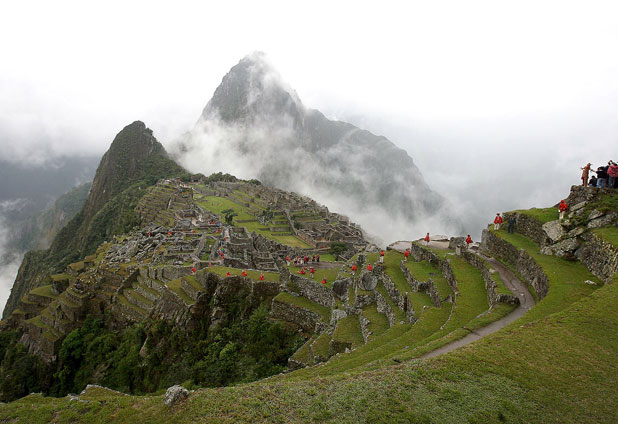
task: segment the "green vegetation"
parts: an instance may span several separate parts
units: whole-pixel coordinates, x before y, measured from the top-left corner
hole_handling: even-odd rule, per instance
[[[166,283],[166,286],[172,291],[178,295],[187,305],[191,305],[195,303],[195,301],[190,297],[188,295],[182,288],[181,285],[181,279],[176,279]]]
[[[294,296],[290,294],[285,292],[280,292],[273,300],[277,302],[285,303],[308,310],[317,314],[321,317],[322,321],[326,322],[330,322],[330,317],[331,313],[330,309],[311,301],[304,297],[300,296]]]
[[[376,305],[369,305],[363,308],[362,315],[366,317],[370,321],[369,328],[372,334],[370,337],[374,337],[381,334],[386,331],[389,327],[389,322],[387,317],[383,314],[378,312]]]
[[[448,283],[440,271],[432,264],[427,261],[416,261],[410,258],[407,259],[406,266],[414,278],[419,281],[426,281],[433,280],[435,286],[439,294],[441,299],[445,299],[448,295],[452,293],[452,290]],[[444,254],[444,251],[439,253]]]
[[[45,297],[56,298],[58,295],[52,292],[52,286],[51,284],[49,285],[41,286],[34,289],[30,291],[30,293],[36,295]]]
[[[384,265],[386,273],[391,279],[401,294],[403,295],[407,292],[412,292],[412,290],[404,276],[401,270],[400,266],[401,260],[405,257],[402,253],[392,250],[385,252],[384,261]]]
[[[218,266],[212,266],[205,269],[206,272],[211,272],[223,277],[226,277],[228,272],[233,276],[240,276],[243,270],[237,268]],[[271,272],[263,272],[265,281],[279,281],[280,278],[279,273]],[[252,270],[247,270],[247,277],[252,280],[259,281],[260,271]]]
[[[327,281],[326,286],[330,288],[335,280],[341,267],[340,266],[329,268],[314,268],[315,272],[312,279],[309,271],[312,266],[311,264],[304,267],[306,273],[303,277],[313,280],[320,283],[324,277]],[[291,273],[296,274],[301,270],[301,266],[295,266],[292,262],[291,265],[286,267]]]
[[[535,208],[524,210],[515,210],[511,213],[517,213],[529,216],[533,218],[543,224],[544,223],[552,221],[557,220],[559,216],[558,207],[551,207],[547,208]]]
[[[338,341],[351,343],[353,349],[365,343],[362,334],[358,315],[350,315],[337,321],[337,325],[333,335],[333,339]]]

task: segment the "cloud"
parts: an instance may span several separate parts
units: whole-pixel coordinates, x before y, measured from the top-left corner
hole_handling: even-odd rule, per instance
[[[5,215],[11,213],[18,212],[24,208],[28,203],[26,199],[14,199],[0,202],[0,306],[3,310],[9,295],[23,257],[23,252],[17,252],[9,246],[13,237]]]

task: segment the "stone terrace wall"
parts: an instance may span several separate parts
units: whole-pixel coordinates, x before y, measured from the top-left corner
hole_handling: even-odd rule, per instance
[[[586,233],[583,237],[586,241],[577,253],[580,260],[590,271],[594,275],[600,278],[607,284],[618,271],[618,250],[609,243],[607,243],[591,233]]]
[[[384,314],[388,318],[389,322],[389,327],[392,327],[396,322],[396,318],[395,314],[393,310],[384,297],[376,290],[374,293],[377,306],[377,311]]]
[[[462,251],[461,255],[464,260],[477,268],[481,273],[484,281],[490,307],[493,308],[496,304],[500,303],[519,304],[519,299],[513,295],[505,294],[499,294],[497,290],[497,284],[492,277],[486,262],[476,255],[467,251]]]
[[[527,252],[523,250],[519,250],[511,244],[487,230],[483,230],[482,236],[481,249],[488,252],[496,258],[504,261],[514,266],[516,271],[534,288],[540,301],[546,296],[549,290],[549,282],[547,276],[542,269]]]
[[[432,263],[437,265],[442,274],[453,291],[453,292],[457,293],[457,284],[452,268],[447,260],[444,260],[440,258],[434,253],[412,242],[411,249],[411,254],[416,260],[421,261],[426,260]]]
[[[548,244],[549,240],[545,232],[542,227],[543,224],[539,221],[527,215],[518,213],[504,213],[504,225],[508,226],[508,220],[513,214],[516,218],[515,231],[533,240],[542,247]]]
[[[300,290],[300,294],[310,300],[321,305],[329,308],[334,307],[336,303],[333,292],[327,287],[316,282],[315,281],[292,274],[290,277],[292,283],[296,285]]]
[[[286,303],[280,302],[273,300],[271,308],[271,316],[276,319],[281,319],[295,324],[304,330],[310,332],[317,331],[316,326],[320,321],[320,317],[317,313]]]

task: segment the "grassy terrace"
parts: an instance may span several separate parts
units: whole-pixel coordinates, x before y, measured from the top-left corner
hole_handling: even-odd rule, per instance
[[[33,289],[29,292],[32,294],[45,297],[53,298],[55,299],[58,295],[52,292],[52,285],[45,285]]]
[[[243,270],[237,268],[218,266],[211,266],[202,271],[211,272],[223,277],[227,277],[226,276],[228,272],[233,276],[241,276]],[[271,272],[263,272],[265,281],[279,281],[279,273]],[[259,281],[260,271],[252,270],[246,270],[248,275],[247,278],[250,278],[252,280]]]
[[[581,263],[568,261],[558,257],[541,254],[538,245],[528,238],[518,233],[509,234],[504,230],[490,231],[512,244],[519,249],[523,249],[541,266],[548,277],[550,287],[547,296],[525,315],[521,319],[527,322],[541,318],[563,309],[575,301],[591,294],[598,287],[584,283],[587,279],[599,283],[599,279],[591,274]]]
[[[427,261],[416,261],[409,257],[406,266],[416,280],[421,281],[428,281],[432,279],[441,299],[444,299],[453,292],[446,280],[438,269]],[[444,255],[445,251],[439,251],[440,255]]]
[[[169,289],[178,295],[187,305],[191,305],[195,303],[195,301],[188,296],[186,292],[185,293],[181,286],[181,280],[179,279],[175,279],[177,280],[173,280],[166,283],[167,288]]]
[[[524,210],[515,210],[510,213],[517,213],[529,216],[533,218],[542,223],[544,223],[556,220],[559,218],[559,213],[557,207],[550,207],[546,208],[535,208]]]
[[[372,333],[371,337],[375,337],[385,332],[389,328],[389,324],[388,319],[384,314],[378,312],[376,305],[368,305],[363,308],[362,315],[366,317],[370,322],[369,329]]]
[[[309,300],[304,297],[300,296],[294,296],[290,294],[285,292],[280,292],[273,300],[278,302],[290,304],[316,313],[321,317],[324,322],[329,322],[331,313],[330,309]]]
[[[70,402],[67,398],[47,398],[35,393],[0,408],[0,420],[11,422],[116,422],[120,423],[225,422],[335,422],[346,423],[369,422],[425,422],[446,423],[461,422],[488,423],[609,423],[618,422],[618,399],[615,395],[618,378],[615,367],[618,342],[618,285],[608,285],[559,312],[524,326],[514,326],[446,355],[424,362],[409,361],[395,367],[385,367],[366,373],[317,378],[311,372],[302,380],[291,381],[276,379],[224,388],[197,390],[181,407],[170,409],[163,405],[163,396],[120,396],[104,389],[91,389],[81,398],[91,403]],[[319,371],[322,367],[303,371]]]
[[[333,334],[333,339],[343,342],[350,342],[353,348],[363,345],[364,341],[362,334],[358,315],[350,315],[338,321],[336,328]]]
[[[336,278],[340,268],[340,266],[332,268],[324,269],[315,268],[315,272],[313,280],[317,282],[321,282],[324,277],[327,281],[326,286],[331,287]],[[300,266],[296,266],[292,264],[287,267],[290,272],[297,275],[301,268]],[[311,265],[307,265],[309,266],[304,266],[306,273],[303,277],[311,279],[311,275],[309,272]]]
[[[411,288],[404,276],[401,270],[400,265],[402,259],[403,261],[404,255],[401,253],[393,250],[385,252],[384,260],[384,264],[386,273],[391,279],[398,290],[402,295],[408,292],[412,292]]]
[[[315,356],[319,356],[323,358],[328,358],[329,349],[329,345],[332,338],[326,331],[318,337],[313,345],[313,352]]]

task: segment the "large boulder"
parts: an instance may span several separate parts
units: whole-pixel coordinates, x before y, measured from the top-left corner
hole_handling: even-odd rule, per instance
[[[169,407],[173,406],[181,402],[187,398],[189,394],[189,391],[183,387],[179,385],[175,385],[169,388],[168,388],[165,394],[164,400],[164,404]]]
[[[373,274],[373,272],[366,271],[361,277],[359,282],[359,286],[361,289],[371,291],[375,289],[377,285],[378,281],[377,277]]]
[[[560,222],[556,220],[557,221],[551,221],[543,224],[542,228],[553,244],[557,242],[564,237],[565,231],[562,226]]]

